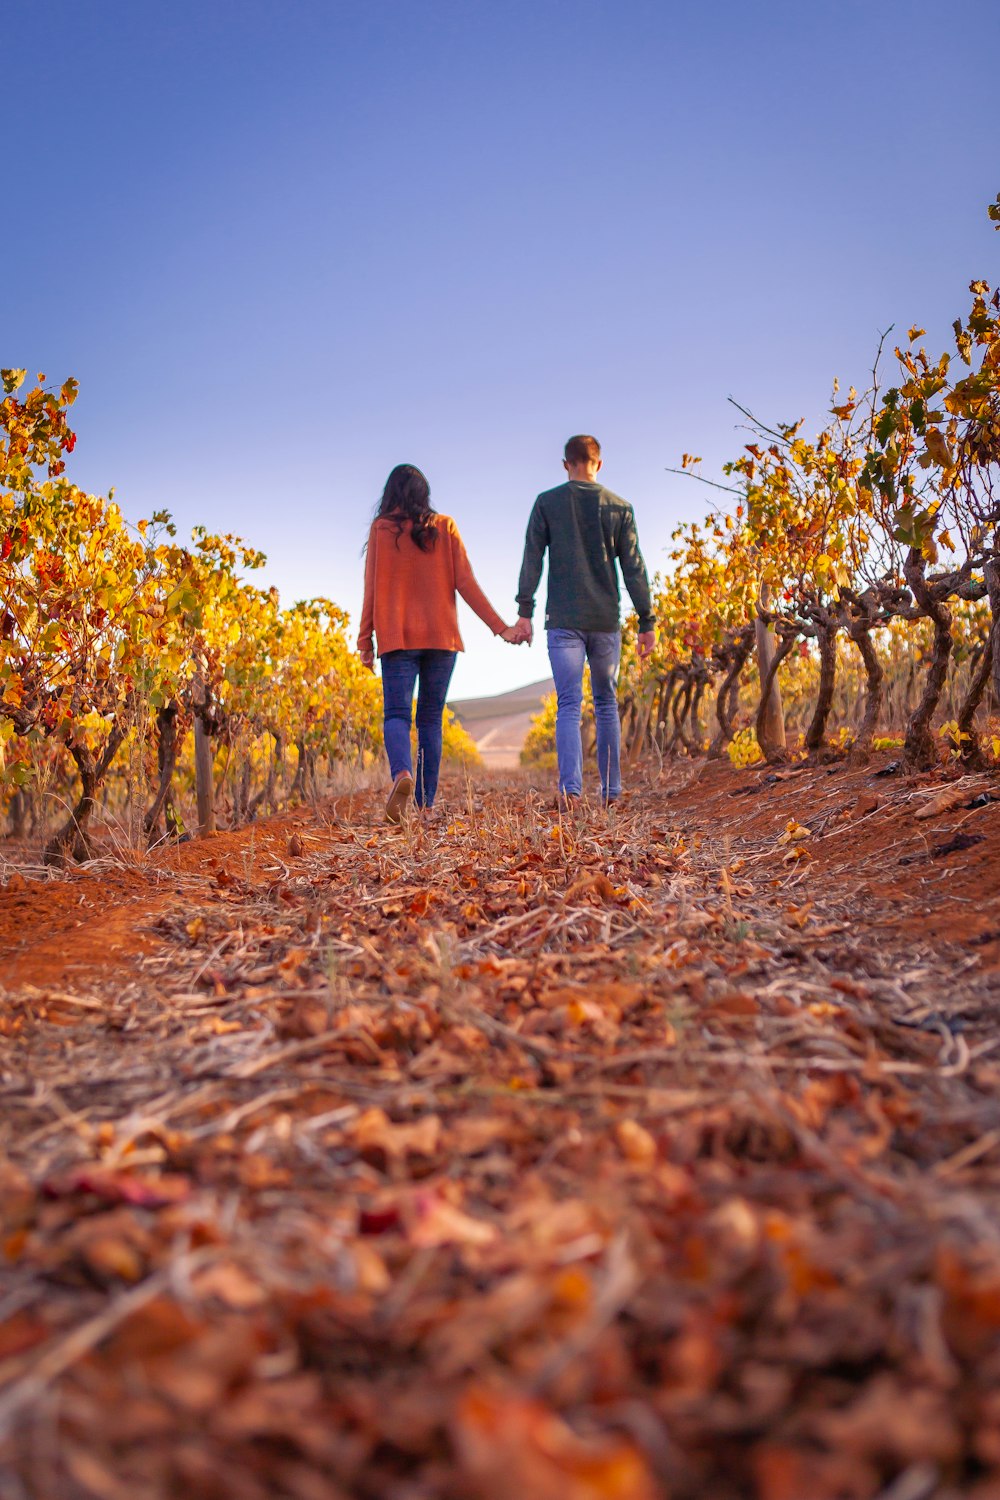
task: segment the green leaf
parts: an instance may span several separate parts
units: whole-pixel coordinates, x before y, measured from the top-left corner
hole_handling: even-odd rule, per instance
[[[876,426],[876,439],[881,444],[885,444],[897,427],[898,420],[895,413],[890,410],[884,410]]]
[[[933,531],[935,523],[932,515],[926,510],[916,513],[911,503],[900,506],[895,515],[895,527],[893,535],[896,540],[910,547],[920,547]]]

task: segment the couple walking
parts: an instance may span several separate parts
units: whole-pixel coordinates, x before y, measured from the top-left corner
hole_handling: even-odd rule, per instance
[[[639,547],[632,507],[598,483],[602,453],[595,437],[579,434],[565,444],[566,483],[538,495],[529,518],[517,597],[518,623],[508,627],[478,586],[455,521],[432,510],[428,481],[413,465],[398,465],[389,476],[367,542],[363,605],[358,646],[364,664],[374,668],[373,632],[382,666],[385,745],[393,783],[385,809],[388,822],[402,822],[414,797],[418,807],[430,809],[435,799],[442,751],[442,719],[457,652],[464,649],[458,627],[456,593],[460,595],[492,632],[512,644],[531,643],[534,603],[546,550],[548,554],[547,642],[558,702],[556,736],[560,798],[566,801],[581,797],[583,782],[581,723],[584,665],[590,664],[602,801],[612,804],[620,795],[620,725],[616,695],[621,641],[617,563],[638,616],[640,660],[653,650],[656,633],[647,572]],[[418,687],[416,719],[418,746],[415,780],[411,755],[411,720],[414,689]]]

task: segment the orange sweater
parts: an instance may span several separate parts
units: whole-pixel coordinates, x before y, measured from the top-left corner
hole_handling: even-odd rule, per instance
[[[361,649],[371,644],[373,631],[377,639],[379,657],[394,650],[437,649],[451,651],[465,650],[458,628],[456,591],[496,636],[507,627],[477,583],[456,524],[449,516],[436,516],[437,541],[426,554],[413,541],[408,520],[397,538],[395,520],[379,517],[371,526],[366,557],[364,596],[358,644]]]

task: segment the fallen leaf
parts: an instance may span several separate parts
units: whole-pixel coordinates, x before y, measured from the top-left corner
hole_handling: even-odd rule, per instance
[[[260,1283],[234,1261],[219,1261],[207,1267],[198,1273],[193,1282],[196,1293],[202,1297],[211,1297],[230,1309],[242,1311],[262,1305],[267,1299],[267,1293]]]
[[[441,1137],[441,1119],[435,1115],[427,1115],[411,1123],[393,1123],[381,1109],[373,1108],[366,1111],[353,1123],[350,1134],[361,1151],[381,1150],[391,1159],[399,1159],[411,1155],[431,1156],[437,1151]]]
[[[978,780],[972,781],[963,777],[960,781],[946,787],[922,803],[914,813],[915,820],[925,820],[958,807],[963,804],[982,783]]]
[[[579,880],[569,887],[565,893],[564,900],[568,902],[579,899],[581,896],[592,895],[605,902],[615,901],[620,894],[604,873],[595,873]]]
[[[634,1165],[648,1166],[655,1162],[658,1156],[658,1149],[655,1139],[647,1129],[634,1120],[625,1119],[618,1122],[615,1128],[615,1135],[620,1149],[625,1159]]]
[[[139,1207],[156,1208],[181,1201],[189,1195],[191,1184],[187,1177],[174,1174],[150,1175],[115,1171],[98,1167],[83,1167],[46,1180],[42,1185],[42,1192],[46,1198],[59,1198],[81,1194],[89,1194],[109,1203],[124,1203]]]
[[[468,1215],[435,1194],[418,1193],[411,1202],[408,1218],[408,1237],[411,1243],[420,1248],[429,1248],[446,1245],[484,1246],[494,1243],[499,1235],[495,1225]]]
[[[664,1500],[663,1492],[655,1483],[643,1456],[629,1439],[616,1436],[581,1438],[563,1420],[541,1402],[472,1385],[460,1400],[454,1423],[454,1434],[465,1484],[474,1485],[481,1500],[599,1500]]]

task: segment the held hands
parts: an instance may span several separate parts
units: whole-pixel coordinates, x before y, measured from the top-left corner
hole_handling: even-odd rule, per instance
[[[515,624],[501,632],[501,639],[513,645],[533,642],[533,628],[530,620],[522,617]],[[637,638],[637,653],[641,664],[655,651],[656,639],[656,631],[640,632]]]

